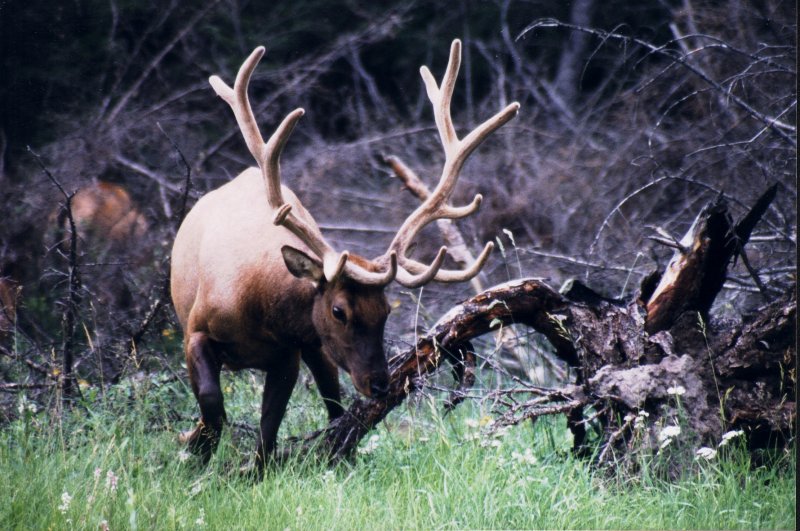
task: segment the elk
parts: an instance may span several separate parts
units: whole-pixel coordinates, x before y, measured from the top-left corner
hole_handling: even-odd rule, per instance
[[[98,181],[77,191],[71,201],[71,210],[79,238],[99,249],[106,249],[115,245],[123,245],[143,236],[148,229],[146,220],[137,209],[129,194],[122,186],[104,181]],[[57,222],[61,232],[69,230],[66,210],[61,209],[57,216]]]
[[[150,251],[141,243],[148,230],[148,223],[127,191],[123,186],[105,181],[94,181],[78,190],[71,198],[68,212],[66,206],[62,206],[50,216],[54,220],[56,244],[62,253],[68,254],[70,245],[71,224],[68,218],[71,213],[78,241],[78,250],[86,262],[103,263],[103,267],[92,270],[92,275],[87,277],[84,285],[92,294],[96,306],[111,310],[130,311],[134,301],[134,295],[128,282],[120,279],[125,271],[131,271],[146,261]],[[104,264],[107,260],[113,263]]]
[[[337,368],[348,372],[356,389],[367,398],[385,397],[390,385],[383,345],[384,328],[390,309],[383,290],[393,280],[411,289],[432,282],[462,282],[479,274],[494,246],[489,242],[474,263],[463,270],[441,269],[448,248],[442,247],[429,266],[407,256],[409,245],[422,228],[436,219],[460,219],[476,211],[483,198],[478,194],[468,206],[454,207],[448,204],[463,163],[482,141],[517,114],[519,104],[514,102],[459,140],[450,115],[450,103],[460,63],[461,43],[457,40],[452,43],[449,62],[440,87],[426,66],[420,69],[434,112],[436,125],[446,155],[441,177],[433,193],[404,221],[385,253],[371,260],[347,251],[336,252],[323,236],[313,218],[291,190],[281,184],[280,156],[290,134],[305,110],[299,108],[288,114],[265,144],[246,94],[251,74],[265,51],[258,46],[241,66],[232,89],[215,75],[208,79],[214,90],[232,109],[247,146],[258,164],[200,199],[186,217],[175,238],[171,264],[171,295],[184,335],[184,347],[189,380],[202,414],[198,425],[179,438],[206,461],[216,447],[226,417],[220,385],[220,369],[256,368],[266,371],[255,463],[263,465],[274,453],[277,433],[298,375],[301,359],[310,370],[331,420],[343,414]]]

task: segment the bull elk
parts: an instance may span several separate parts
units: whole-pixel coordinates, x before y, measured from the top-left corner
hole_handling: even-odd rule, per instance
[[[471,279],[482,269],[494,245],[488,243],[473,264],[463,270],[441,269],[447,250],[443,246],[429,266],[407,256],[409,245],[422,228],[436,219],[458,219],[475,212],[483,198],[478,194],[469,206],[453,207],[447,204],[465,160],[484,139],[516,115],[520,104],[514,102],[459,140],[450,115],[450,103],[460,63],[461,42],[455,39],[441,87],[426,67],[420,69],[434,111],[435,121],[446,156],[440,180],[434,192],[404,221],[385,253],[371,260],[346,251],[338,252],[323,237],[315,221],[291,190],[281,184],[279,159],[287,139],[305,110],[298,108],[286,116],[265,144],[246,94],[250,78],[265,49],[258,46],[242,64],[232,89],[215,75],[208,80],[216,92],[231,107],[248,148],[258,164],[200,199],[184,220],[175,238],[171,264],[171,292],[174,306],[184,332],[184,346],[189,379],[202,416],[197,426],[179,438],[206,461],[215,449],[226,417],[219,376],[223,365],[231,369],[255,368],[266,371],[256,462],[263,465],[274,451],[278,430],[297,379],[301,359],[310,369],[331,420],[343,414],[338,377],[338,367],[349,373],[356,390],[367,397],[381,398],[388,392],[389,380],[383,345],[384,328],[390,309],[383,290],[393,280],[410,289],[432,281],[459,282]]]

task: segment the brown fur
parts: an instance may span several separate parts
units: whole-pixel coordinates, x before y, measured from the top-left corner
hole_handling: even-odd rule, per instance
[[[116,244],[123,244],[134,238],[141,238],[147,231],[147,222],[137,209],[128,192],[119,185],[100,181],[80,189],[73,197],[71,203],[72,214],[80,239],[99,246],[106,246]],[[68,230],[66,211],[59,214],[59,225],[62,230]]]
[[[17,298],[19,293],[19,289],[16,283],[7,278],[0,277],[0,340],[9,336],[13,330],[15,325],[17,304]]]

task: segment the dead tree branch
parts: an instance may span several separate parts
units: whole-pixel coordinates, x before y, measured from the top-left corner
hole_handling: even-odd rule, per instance
[[[531,31],[538,28],[559,27],[590,34],[604,41],[616,40],[628,45],[636,44],[651,53],[664,56],[691,72],[716,91],[754,118],[760,121],[775,134],[791,146],[796,147],[796,138],[792,135],[797,132],[795,126],[782,122],[776,117],[768,116],[749,104],[736,94],[728,90],[700,67],[689,60],[692,55],[683,53],[674,47],[675,39],[662,45],[656,45],[646,41],[614,32],[609,32],[567,23],[552,19],[542,19],[534,22],[522,30],[515,40],[518,40]],[[708,39],[716,40],[715,46],[738,54],[745,55],[755,60],[762,61],[761,57],[738,50],[709,36],[703,36]],[[781,68],[783,65],[775,65]]]
[[[677,249],[652,294],[642,294],[646,297],[647,319],[646,331],[651,334],[670,328],[682,313],[698,312],[705,318],[725,281],[728,265],[735,256],[741,255],[753,229],[775,197],[777,185],[773,185],[759,198],[753,207],[738,224],[733,224],[726,203],[722,197],[701,211],[690,228],[677,245]]]
[[[68,253],[67,293],[62,321],[62,397],[65,403],[72,400],[74,393],[80,394],[80,388],[74,384],[73,368],[74,360],[74,342],[79,308],[81,301],[81,291],[82,285],[80,274],[78,251],[78,238],[76,225],[71,206],[72,199],[75,193],[68,193],[57,179],[51,173],[38,154],[28,147],[29,151],[50,181],[55,185],[64,198],[62,208],[69,225],[70,233]]]
[[[319,443],[334,460],[351,456],[362,437],[409,395],[424,384],[425,376],[435,371],[445,357],[454,354],[472,339],[505,325],[524,324],[545,335],[555,347],[557,356],[574,367],[578,362],[578,355],[573,344],[563,333],[560,319],[555,315],[567,308],[569,304],[560,294],[537,279],[522,279],[491,288],[453,308],[434,325],[429,333],[419,339],[414,347],[390,359],[390,386],[388,397],[381,401],[357,399],[344,416],[336,420],[319,433],[305,439],[304,447]]]

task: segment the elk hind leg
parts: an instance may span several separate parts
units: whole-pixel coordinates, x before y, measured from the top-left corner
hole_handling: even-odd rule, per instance
[[[213,343],[205,333],[198,332],[190,335],[186,345],[186,359],[191,387],[200,407],[201,413],[201,419],[195,429],[181,434],[180,440],[188,445],[189,449],[194,453],[201,456],[204,462],[208,460],[218,444],[223,425],[226,418],[220,380],[221,365],[215,352]]]

